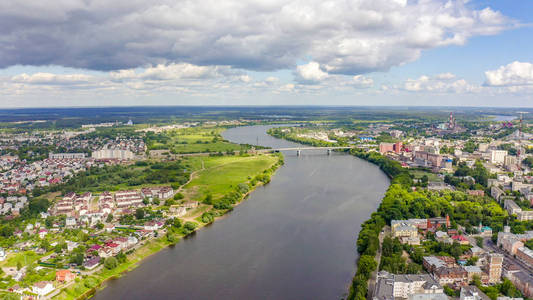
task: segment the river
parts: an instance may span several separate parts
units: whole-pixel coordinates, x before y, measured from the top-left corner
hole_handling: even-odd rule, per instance
[[[116,280],[108,282],[106,288],[96,293],[94,299],[257,299],[340,299],[346,295],[354,273],[357,256],[355,242],[361,224],[375,211],[389,184],[388,178],[374,165],[349,155],[337,153],[327,155],[325,151],[303,151],[300,157],[294,151],[285,153],[285,165],[279,169],[268,185],[258,188],[226,217],[200,230],[193,236],[146,259],[139,267]],[[268,136],[265,131],[271,126],[249,126],[230,129],[223,133],[224,138],[237,143],[246,143],[274,147],[291,147],[297,144]]]

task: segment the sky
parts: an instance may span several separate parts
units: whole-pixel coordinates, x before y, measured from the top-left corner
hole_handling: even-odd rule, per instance
[[[196,0],[177,1],[165,0],[74,0],[32,1],[4,0],[0,3],[0,108],[35,107],[164,105],[347,105],[478,106],[533,107],[533,0],[484,0],[473,1],[461,0]]]

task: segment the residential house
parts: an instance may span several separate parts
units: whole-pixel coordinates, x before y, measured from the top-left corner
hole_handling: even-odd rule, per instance
[[[69,282],[75,279],[76,278],[76,274],[71,272],[70,270],[60,270],[56,271],[56,281],[61,282]]]
[[[52,282],[48,281],[41,281],[35,283],[32,288],[32,292],[36,294],[40,297],[44,297],[46,295],[50,293],[54,290],[54,286],[53,286]]]

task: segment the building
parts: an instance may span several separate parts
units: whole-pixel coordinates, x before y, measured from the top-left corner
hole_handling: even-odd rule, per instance
[[[480,267],[478,266],[463,266],[463,268],[467,273],[468,282],[472,282],[474,276],[478,276],[480,279],[482,278],[484,274]],[[488,282],[488,277],[487,280]],[[483,283],[483,280],[482,281]]]
[[[439,268],[433,272],[433,275],[440,285],[466,285],[468,282],[468,275],[467,271],[462,268],[458,266],[448,267]]]
[[[505,194],[503,190],[496,186],[492,186],[491,189],[491,195],[495,200],[500,201],[500,197]]]
[[[468,273],[465,269],[460,267],[455,263],[455,259],[453,257],[441,256],[427,256],[423,258],[423,265],[428,272],[433,274],[433,277],[438,281],[440,285],[455,284],[460,285],[464,285],[468,283]]]
[[[467,190],[467,194],[473,196],[484,196],[484,191],[482,190]]]
[[[391,220],[391,232],[393,237],[398,238],[404,243],[411,244],[411,245],[416,244],[420,244],[420,240],[418,234],[418,230],[417,226],[408,220]]]
[[[475,286],[466,286],[461,288],[460,295],[460,300],[490,300],[490,298]]]
[[[523,243],[518,237],[513,234],[506,232],[498,232],[498,235],[497,246],[500,247],[512,255],[516,254],[518,248],[523,247],[525,247]]]
[[[491,163],[496,164],[498,163],[503,164],[505,160],[505,158],[508,154],[509,153],[505,150],[490,150],[491,158]]]
[[[103,149],[96,151],[92,152],[92,158],[99,159],[115,159],[126,160],[130,160],[135,158],[135,156],[133,152],[129,150],[117,149]]]
[[[54,287],[52,283],[48,281],[41,281],[35,283],[32,288],[32,292],[36,294],[40,297],[44,297],[46,295],[50,293],[54,290]]]
[[[490,253],[488,256],[488,263],[486,267],[487,269],[488,278],[488,282],[491,284],[499,283],[501,279],[503,263],[503,255],[498,253]]]
[[[389,152],[394,152],[394,143],[380,143],[379,148],[379,152],[382,154]]]
[[[69,282],[75,279],[76,278],[76,274],[71,272],[70,270],[60,270],[56,271],[56,281],[61,282]]]
[[[426,230],[434,232],[443,226],[447,226],[445,227],[448,228],[450,227],[450,220],[448,214],[445,218],[441,218],[439,217],[435,218],[431,218],[427,219],[427,223]]]
[[[529,298],[533,297],[533,277],[527,273],[522,271],[518,271],[518,272],[509,273],[508,276],[509,279],[515,286],[517,288],[522,292],[525,297]]]
[[[516,213],[518,221],[528,221],[533,220],[533,211],[529,210],[526,211],[522,210]]]
[[[417,294],[432,294],[431,300],[443,293],[443,289],[429,274],[415,275],[400,274],[402,275],[391,274],[385,271],[378,272],[377,281],[373,296],[373,300],[411,299],[411,296]]]
[[[49,159],[84,159],[86,158],[86,154],[84,153],[49,153]]]
[[[526,247],[522,247],[518,248],[515,255],[516,257],[517,258],[525,263],[530,266],[533,266],[533,251]]]
[[[512,200],[507,199],[507,200],[504,201],[504,207],[508,212],[511,215],[516,215],[523,210]]]

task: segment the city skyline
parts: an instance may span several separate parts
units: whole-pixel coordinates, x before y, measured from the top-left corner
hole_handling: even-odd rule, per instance
[[[533,32],[529,19],[533,8],[528,2],[480,1],[398,1],[262,1],[186,2],[175,4],[168,2],[115,2],[111,5],[97,1],[50,5],[10,1],[0,4],[0,45],[0,108],[31,107],[164,105],[269,105],[484,106],[533,107],[533,41],[529,38]]]

